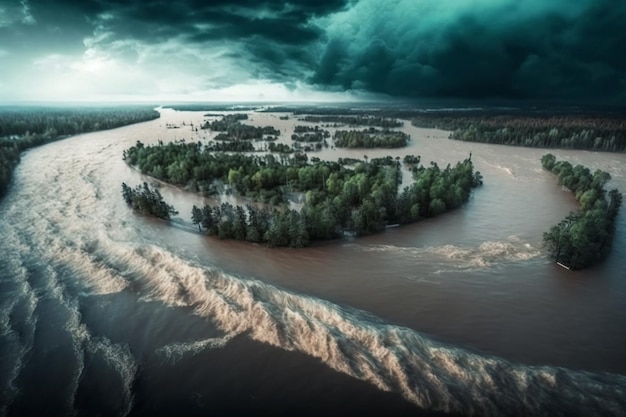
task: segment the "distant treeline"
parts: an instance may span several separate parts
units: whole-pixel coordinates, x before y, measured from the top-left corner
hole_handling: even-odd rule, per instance
[[[126,203],[134,209],[146,214],[147,214],[164,219],[169,219],[171,215],[177,215],[178,213],[174,208],[174,207],[166,203],[157,188],[152,189],[145,181],[142,185],[138,185],[133,189],[122,182],[122,195]]]
[[[284,208],[272,209],[241,208],[229,206],[195,208],[192,214],[195,223],[204,228],[207,233],[226,239],[236,239],[269,244],[273,246],[303,246],[312,240],[337,238],[347,231],[358,235],[383,231],[386,225],[414,222],[421,218],[435,216],[447,210],[456,208],[468,200],[471,188],[482,183],[480,172],[475,172],[470,159],[442,169],[432,162],[430,167],[414,166],[415,183],[398,192],[401,180],[400,161],[391,157],[375,159],[369,162],[359,162],[352,168],[339,163],[318,160],[309,164],[306,155],[285,156],[278,159],[271,155],[257,156],[237,154],[212,154],[197,143],[171,143],[167,145],[147,146],[139,143],[124,152],[125,160],[148,174],[161,173],[160,179],[181,185],[203,183],[206,188],[215,181],[228,184],[239,193],[259,201],[277,204],[284,203],[286,193],[304,193],[306,202],[299,213]]]
[[[422,113],[423,110],[410,107],[406,108],[386,107],[385,104],[380,104],[373,108],[353,108],[352,104],[347,107],[333,107],[309,105],[303,106],[272,106],[255,110],[259,112],[284,113],[292,113],[298,116],[322,116],[329,117],[338,116],[342,117],[373,118],[398,119],[408,119],[415,114]],[[332,123],[347,123],[344,121],[340,122],[329,122]],[[400,127],[398,126],[389,126],[392,127]]]
[[[247,120],[248,118],[247,114],[232,114],[223,116],[222,119],[211,122],[206,122],[202,127],[202,129],[209,129],[215,131],[226,132],[218,134],[215,140],[225,141],[234,140],[262,140],[264,135],[272,135],[276,136],[280,135],[280,131],[271,126],[257,127],[240,123],[243,120]]]
[[[597,170],[592,174],[589,169],[581,165],[572,166],[568,161],[557,161],[553,154],[547,154],[542,157],[541,161],[544,168],[558,175],[559,182],[573,192],[580,205],[580,211],[576,213],[570,213],[565,219],[545,233],[543,238],[552,257],[558,262],[572,269],[580,269],[591,265],[605,258],[609,253],[612,243],[615,227],[615,220],[622,202],[622,194],[615,188],[608,193],[608,199],[604,186],[611,178],[607,172]]]
[[[598,115],[504,115],[444,114],[440,113],[432,114],[426,114],[412,118],[412,124],[419,127],[430,128],[436,128],[452,131],[450,138],[465,141],[528,147],[582,149],[599,151],[622,152],[626,151],[626,117],[605,117]]]
[[[296,125],[294,128],[294,133],[298,134],[299,133],[321,133],[330,135],[327,130],[322,129],[318,126],[312,126]]]
[[[272,142],[268,144],[268,148],[267,148],[269,152],[287,154],[294,152],[294,149],[290,146],[286,144],[280,143],[276,143]]]
[[[214,142],[207,145],[207,149],[213,152],[252,152],[256,151],[254,145],[249,141],[232,141],[230,142]]]
[[[379,103],[370,108],[366,107],[355,107],[354,104],[334,107],[309,105],[295,105],[273,106],[262,108],[257,108],[255,112],[290,113],[300,116],[305,115],[375,117],[410,120],[414,118],[421,118],[436,119],[442,117],[451,117],[455,118],[468,116],[479,119],[495,116],[509,115],[519,117],[575,116],[620,118],[626,116],[626,107],[620,107],[586,105],[582,108],[543,103],[494,103],[486,104],[482,101],[478,103],[459,103],[451,102],[420,106],[412,105],[391,106],[387,103]],[[233,108],[229,110],[239,110]]]
[[[69,135],[113,128],[158,118],[159,112],[145,106],[120,106],[114,107],[59,108],[37,107],[0,107],[0,197],[4,195],[11,180],[13,171],[19,162],[21,152],[27,149],[60,139]]]
[[[76,108],[72,107],[65,108],[57,107],[0,107],[0,137],[41,135],[47,138],[77,134],[94,131],[110,129],[143,121],[159,118],[159,113],[150,107],[144,106],[87,107]]]
[[[298,125],[294,127],[294,134],[292,134],[291,139],[295,142],[294,148],[298,150],[302,149],[307,152],[314,151],[322,149],[322,144],[327,147],[328,145],[326,139],[331,137],[329,130],[322,129],[318,126],[306,126]]]
[[[342,148],[398,148],[406,146],[410,138],[406,133],[399,131],[379,130],[372,128],[365,130],[353,130],[347,131],[339,130],[335,132],[335,146]]]
[[[300,134],[302,135],[294,134],[291,137],[292,141],[309,143],[316,142],[323,142],[325,138],[330,138],[330,133],[324,130],[323,132],[308,133]]]
[[[260,112],[283,113],[292,113],[296,115],[353,115],[355,114],[360,115],[364,113],[361,111],[356,111],[350,107],[341,107],[343,108],[309,105],[280,105],[278,106],[270,106],[256,111]]]
[[[344,125],[342,124],[360,126],[375,126],[385,128],[395,128],[403,126],[403,122],[396,119],[382,117],[368,116],[349,116],[327,115],[316,116],[308,115],[301,119],[307,122],[316,123],[330,123]]]
[[[215,112],[220,111],[252,111],[257,109],[261,106],[256,104],[249,105],[214,103],[195,103],[193,104],[181,104],[163,105],[164,108],[172,109],[178,111],[211,111]]]

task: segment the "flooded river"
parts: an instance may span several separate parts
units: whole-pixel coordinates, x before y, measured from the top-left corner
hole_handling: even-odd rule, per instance
[[[434,160],[441,166],[471,157],[485,182],[462,208],[439,217],[367,237],[327,242],[303,249],[275,249],[233,241],[221,241],[198,234],[190,219],[191,207],[211,201],[166,185],[160,188],[165,199],[180,211],[170,224],[131,212],[121,198],[120,183],[132,185],[148,179],[122,162],[122,151],[139,140],[145,143],[174,140],[209,141],[213,133],[195,129],[206,119],[203,112],[179,112],[163,109],[159,120],[70,138],[28,151],[16,171],[13,185],[0,207],[0,415],[203,415],[207,414],[340,415],[429,415],[433,412],[467,415],[626,415],[626,215],[619,213],[613,251],[604,264],[584,271],[570,272],[556,267],[542,252],[542,233],[577,207],[575,201],[539,163],[544,150],[458,142],[447,139],[448,132],[403,126],[412,139],[408,147],[398,150],[325,150],[310,155],[325,159],[420,155],[424,164]],[[626,193],[626,154],[553,150],[557,158],[609,172],[613,179],[607,186]],[[280,142],[289,143],[296,117],[281,121],[276,113],[251,113],[250,124],[275,126],[282,131]]]

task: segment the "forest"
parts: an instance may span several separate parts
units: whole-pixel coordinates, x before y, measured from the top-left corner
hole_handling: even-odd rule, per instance
[[[433,163],[429,168],[421,167],[415,171],[415,182],[398,193],[400,174],[396,161],[389,157],[358,164],[353,171],[335,164],[321,161],[316,164],[300,166],[297,170],[298,176],[290,187],[305,192],[305,203],[300,211],[278,207],[233,206],[227,203],[217,206],[193,207],[191,220],[209,235],[225,239],[233,239],[276,246],[303,247],[312,241],[338,238],[348,234],[356,236],[380,232],[391,224],[403,224],[415,222],[422,218],[433,217],[462,205],[469,197],[470,189],[483,183],[480,174],[474,171],[470,159],[442,169]]]
[[[327,139],[331,137],[329,130],[322,129],[318,126],[313,126],[315,127],[298,125],[294,127],[294,133],[291,137],[292,141],[294,141],[293,148],[296,150],[302,150],[306,152],[318,151],[322,149],[322,147],[328,147]]]
[[[214,112],[221,111],[252,111],[259,109],[260,105],[250,104],[233,104],[213,103],[209,102],[207,103],[196,103],[192,104],[188,103],[185,104],[181,103],[177,104],[166,104],[162,107],[172,109],[178,111],[210,111]]]
[[[19,162],[21,153],[30,148],[54,141],[72,135],[100,130],[105,130],[158,118],[160,113],[147,106],[86,107],[77,108],[71,107],[16,107],[0,107],[0,198],[5,194],[10,183],[13,171]]]
[[[215,131],[223,132],[216,136],[215,140],[225,141],[250,140],[260,140],[264,138],[264,135],[272,135],[276,136],[280,135],[280,131],[271,126],[258,127],[242,124],[241,121],[249,119],[248,118],[247,114],[232,114],[228,115],[224,115],[221,119],[210,122],[207,121],[202,127],[202,129],[209,129]]]
[[[406,146],[411,137],[402,131],[379,130],[372,127],[365,130],[348,130],[350,131],[339,130],[335,132],[335,146],[341,148],[398,148]]]
[[[426,113],[412,118],[413,126],[428,128],[437,128],[451,131],[450,138],[465,141],[528,147],[549,148],[581,149],[598,151],[621,152],[626,151],[626,117],[609,117],[592,114],[587,115],[577,114],[510,114],[492,115],[466,113]]]
[[[230,142],[213,142],[208,145],[207,148],[214,152],[255,152],[256,149],[253,144],[249,141],[232,141]]]
[[[415,222],[420,219],[434,216],[458,207],[468,200],[472,188],[482,184],[482,175],[473,169],[471,158],[441,169],[435,162],[426,167],[419,165],[419,157],[412,157],[414,182],[400,191],[401,177],[401,161],[390,157],[359,161],[353,167],[337,162],[323,161],[318,158],[309,162],[305,154],[282,155],[279,159],[272,155],[213,154],[198,143],[173,143],[150,146],[138,143],[123,153],[126,162],[155,177],[194,190],[205,190],[217,183],[253,200],[275,205],[275,207],[234,207],[228,204],[213,207],[193,208],[192,220],[208,234],[225,239],[234,239],[277,246],[305,247],[310,241],[336,238],[347,234],[360,235],[379,232],[389,225]],[[288,195],[301,194],[305,200],[300,211],[285,208]]]
[[[326,139],[331,137],[329,130],[322,129],[318,126],[313,127],[309,126],[296,125],[294,128],[294,133],[291,137],[292,141],[309,143],[314,142],[322,142]]]
[[[587,168],[581,165],[572,166],[568,161],[559,161],[551,154],[547,154],[542,157],[541,162],[543,167],[558,176],[559,183],[574,193],[580,207],[579,211],[575,213],[570,213],[567,217],[544,234],[543,238],[547,248],[555,261],[570,269],[581,269],[592,265],[605,258],[610,251],[613,239],[615,227],[615,220],[622,202],[622,194],[616,189],[609,191],[607,201],[607,193],[604,187],[611,177],[607,172],[597,170],[593,173]]]
[[[322,129],[318,126],[313,126],[297,125],[295,126],[294,127],[294,133],[298,134],[301,133],[321,133],[325,137],[330,137],[330,133],[326,130]]]
[[[312,123],[332,123],[335,125],[368,126],[386,128],[384,129],[402,127],[404,123],[394,118],[390,118],[371,116],[350,116],[328,115],[308,115],[301,119],[301,120]]]

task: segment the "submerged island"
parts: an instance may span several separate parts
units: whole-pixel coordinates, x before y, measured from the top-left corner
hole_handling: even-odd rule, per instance
[[[223,239],[231,239],[275,246],[302,247],[316,241],[377,233],[389,228],[431,217],[459,207],[467,201],[472,188],[482,184],[482,175],[473,168],[471,157],[443,168],[432,162],[427,166],[421,165],[421,156],[407,155],[402,158],[389,156],[369,159],[341,158],[333,162],[308,156],[306,152],[328,146],[327,141],[337,147],[360,148],[391,148],[405,146],[411,137],[403,132],[388,129],[402,124],[386,117],[324,115],[308,116],[298,119],[307,123],[334,122],[334,134],[317,125],[296,125],[291,136],[292,145],[275,142],[281,131],[271,126],[251,126],[245,124],[248,114],[223,114],[221,119],[204,122],[203,128],[218,132],[210,142],[187,142],[183,140],[149,146],[139,142],[122,153],[125,161],[145,174],[187,190],[214,197],[232,193],[249,200],[248,204],[236,205],[227,202],[192,208],[191,219],[200,232]],[[579,165],[574,167],[548,153],[542,159],[543,167],[558,175],[560,184],[574,192],[581,211],[571,214],[543,235],[546,247],[554,261],[569,269],[581,269],[600,261],[609,254],[617,215],[623,196],[615,189],[607,193],[603,186],[610,180],[610,174],[599,170],[593,173]],[[477,129],[473,117],[427,116],[413,120],[414,126],[437,122],[436,127],[457,128],[450,137],[475,139],[467,131],[484,141],[509,136],[519,138],[532,132],[555,141],[540,143],[546,145],[561,143],[571,131],[552,128],[546,136],[542,132],[554,123],[576,127],[599,121],[547,118],[525,127],[519,118],[486,118]],[[123,184],[124,198],[134,209],[166,219],[176,211],[163,200],[159,193],[145,185],[133,189]],[[402,188],[402,169],[412,172],[412,182]],[[620,131],[620,124],[607,124],[605,133]],[[344,123],[365,128],[348,130],[336,129]],[[499,127],[491,136],[485,128],[503,124],[510,127]],[[616,143],[612,139],[607,143],[598,139],[595,145]]]
[[[421,165],[419,156],[408,156],[402,161],[391,156],[361,160],[345,159],[326,161],[298,152],[287,154],[278,149],[279,155],[220,152],[215,145],[196,142],[177,141],[149,146],[140,142],[124,151],[123,157],[128,164],[155,178],[191,191],[209,194],[232,192],[249,199],[251,203],[239,207],[226,202],[215,206],[193,207],[192,220],[203,233],[223,239],[232,239],[276,246],[303,247],[314,241],[381,232],[389,227],[418,221],[459,207],[468,200],[472,188],[482,185],[482,175],[473,168],[471,157],[443,168],[432,162],[428,167]],[[237,117],[225,116],[222,121],[207,123],[206,127],[236,132],[247,131],[240,122],[246,118],[238,114]],[[413,182],[401,189],[403,167],[413,173]],[[312,133],[323,138],[325,134],[318,128],[300,128],[298,133]],[[379,130],[370,128],[365,131],[367,135],[380,134]]]
[[[617,189],[613,189],[607,193],[603,186],[611,179],[610,174],[601,170],[597,170],[592,174],[589,169],[581,165],[572,166],[568,161],[557,161],[554,155],[548,153],[542,157],[541,162],[543,167],[558,176],[559,183],[574,193],[576,199],[580,205],[580,210],[575,213],[570,213],[567,217],[544,234],[543,239],[553,259],[560,265],[568,269],[580,269],[590,266],[606,257],[611,249],[615,228],[615,220],[622,202],[622,195]]]
[[[122,183],[122,194],[126,203],[134,209],[146,214],[154,216],[159,218],[168,220],[172,215],[176,215],[179,213],[173,207],[165,202],[157,188],[151,188],[145,181],[144,183],[133,188],[130,187],[124,183]]]
[[[351,130],[347,131],[341,130],[336,131],[335,136],[335,145],[339,148],[398,148],[406,146],[410,138],[408,134],[400,131],[394,131],[386,129],[381,130],[370,127],[369,129],[363,130]]]

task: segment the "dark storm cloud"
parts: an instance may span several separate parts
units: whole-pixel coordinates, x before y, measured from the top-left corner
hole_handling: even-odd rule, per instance
[[[328,0],[324,1],[184,0],[6,0],[5,16],[0,15],[0,49],[34,55],[43,52],[59,54],[85,50],[85,45],[114,53],[122,60],[137,59],[139,52],[123,51],[124,44],[191,48],[197,53],[224,57],[256,78],[288,84],[300,81],[328,90],[357,90],[407,97],[522,98],[626,100],[626,55],[622,52],[626,44],[626,2],[622,0],[437,0]],[[201,71],[207,60],[199,60],[195,72]]]
[[[339,85],[343,88],[357,88],[399,96],[445,96],[474,98],[495,97],[518,98],[595,99],[609,98],[626,100],[626,32],[623,28],[626,21],[626,2],[609,0],[580,1],[576,2],[557,0],[542,3],[537,1],[444,1],[436,3],[401,1],[390,3],[382,9],[370,1],[364,0],[347,14],[329,26],[329,40],[311,81],[321,85]],[[347,22],[358,22],[359,28],[355,31],[345,29]]]
[[[107,41],[131,40],[148,44],[157,44],[172,40],[191,45],[209,42],[225,42],[224,47],[248,49],[252,55],[257,54],[256,47],[260,41],[259,49],[265,49],[268,42],[275,48],[292,45],[303,45],[319,39],[324,32],[310,20],[347,8],[349,0],[300,0],[292,1],[216,0],[210,1],[196,0],[27,0],[7,0],[6,5],[0,4],[0,19],[3,11],[13,16],[4,26],[0,20],[0,48],[37,54],[45,50],[49,53],[67,53],[84,47],[83,41],[94,34],[94,30],[107,34]],[[26,4],[32,21],[27,24],[21,14]]]
[[[230,55],[239,58],[239,64],[247,68],[249,72],[262,78],[283,82],[291,82],[294,76],[302,77],[303,71],[314,69],[314,59],[308,48],[324,38],[324,31],[313,20],[346,9],[351,0],[329,0],[263,1],[245,0],[225,1],[184,0],[176,1],[152,0],[30,0],[29,4],[36,24],[29,28],[31,34],[22,37],[22,43],[44,45],[51,52],[60,53],[71,45],[83,47],[83,40],[92,36],[92,44],[106,50],[115,41],[133,41],[148,45],[157,45],[173,41],[184,47],[197,48],[214,48],[218,45]],[[52,29],[58,41],[44,39]],[[107,35],[99,38],[94,33]]]
[[[0,4],[0,11],[10,11],[13,17],[3,25],[0,17],[0,47],[10,51],[17,51],[21,55],[36,55],[44,52],[53,53],[57,52],[78,51],[84,49],[83,38],[93,32],[93,26],[87,19],[87,15],[69,10],[56,2],[47,2],[43,4],[14,0],[9,0]]]
[[[133,1],[117,0],[31,0],[30,4],[37,21],[48,22],[61,20],[68,27],[78,24],[81,21],[98,22],[119,38],[131,37],[137,40],[149,42],[158,42],[176,36],[182,37],[191,42],[201,42],[209,40],[234,40],[259,36],[276,42],[289,44],[308,42],[318,38],[321,34],[320,29],[310,22],[310,19],[342,10],[348,5],[348,0],[328,0],[322,1],[306,0],[286,1],[221,0],[213,1],[191,0],[170,1],[160,0],[137,0]]]

